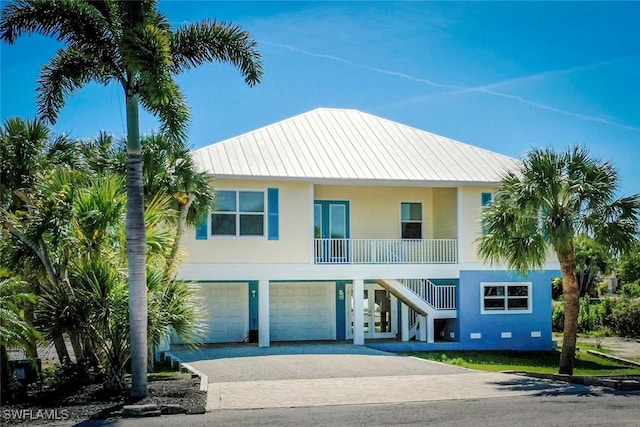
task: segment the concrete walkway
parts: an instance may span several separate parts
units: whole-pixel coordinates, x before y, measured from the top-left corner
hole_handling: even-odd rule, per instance
[[[209,377],[207,410],[275,408],[365,404],[380,404],[535,395],[558,393],[569,389],[580,393],[589,391],[588,387],[499,373],[490,373],[466,369],[348,344],[305,344],[301,345],[275,345],[269,348],[259,348],[252,346],[218,347],[192,351],[171,351],[179,358]]]

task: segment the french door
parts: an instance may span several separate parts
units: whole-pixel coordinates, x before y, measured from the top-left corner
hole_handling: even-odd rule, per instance
[[[315,201],[314,206],[314,239],[321,239],[316,241],[316,261],[324,263],[348,263],[348,240],[350,235],[349,226],[349,201]]]
[[[365,339],[387,338],[395,338],[397,333],[397,299],[385,289],[376,284],[365,284],[363,298],[358,301],[354,300],[353,286],[348,286],[347,290],[348,302],[347,310],[348,310],[347,338],[353,338],[354,318],[354,310],[355,304],[364,304],[364,335]]]

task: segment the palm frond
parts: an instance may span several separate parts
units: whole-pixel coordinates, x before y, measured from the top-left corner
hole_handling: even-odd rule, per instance
[[[174,71],[179,72],[201,65],[206,62],[222,62],[229,63],[238,68],[248,85],[252,86],[260,82],[263,74],[261,56],[257,49],[257,42],[252,38],[251,34],[243,30],[237,25],[225,22],[219,22],[206,20],[200,23],[188,24],[175,30],[171,43],[171,51],[173,55]]]
[[[71,47],[59,50],[49,63],[43,66],[37,90],[38,115],[47,119],[51,124],[56,122],[59,112],[65,104],[66,98],[93,80],[106,85],[114,75],[108,72],[103,61],[96,57],[88,51]]]
[[[103,49],[107,46],[113,46],[113,42],[104,30],[104,17],[88,2],[73,0],[16,0],[5,7],[2,12],[2,17],[0,21],[0,39],[12,45],[21,34],[42,34],[77,47],[92,50]]]
[[[126,66],[127,71],[135,73],[140,72],[152,74],[158,77],[169,73],[171,65],[170,38],[170,34],[161,28],[151,23],[147,23],[123,28],[123,35],[119,47],[123,62]]]
[[[161,132],[165,133],[168,137],[177,141],[186,139],[187,135],[187,126],[190,116],[190,110],[183,94],[179,87],[169,74],[158,75],[155,73],[141,73],[139,82],[138,82],[140,97],[140,101],[143,107],[159,117],[161,124]]]

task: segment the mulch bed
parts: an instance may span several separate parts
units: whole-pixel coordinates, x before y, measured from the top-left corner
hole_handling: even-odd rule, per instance
[[[132,404],[181,405],[187,414],[194,413],[203,413],[206,405],[206,393],[200,391],[200,377],[194,377],[190,374],[182,374],[156,378],[150,378],[148,383],[149,395],[144,399],[132,402],[126,392],[115,395],[106,394],[101,384],[91,384],[80,387],[67,393],[43,393],[36,395],[30,395],[21,401],[0,406],[0,424],[44,424],[63,421],[81,421],[89,419],[112,418],[122,417],[122,406]]]

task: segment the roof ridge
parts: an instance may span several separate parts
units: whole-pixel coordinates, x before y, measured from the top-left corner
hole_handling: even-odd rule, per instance
[[[335,108],[329,107],[317,107],[315,108],[289,117],[267,125],[262,126],[256,129],[251,130],[235,136],[227,138],[223,140],[209,144],[203,147],[198,148],[192,151],[199,151],[207,149],[214,145],[218,145],[226,143],[230,141],[242,138],[247,136],[265,130],[263,129],[274,127],[294,120],[300,117],[308,115],[322,110],[327,111],[346,111],[361,112],[361,111],[354,109]]]

